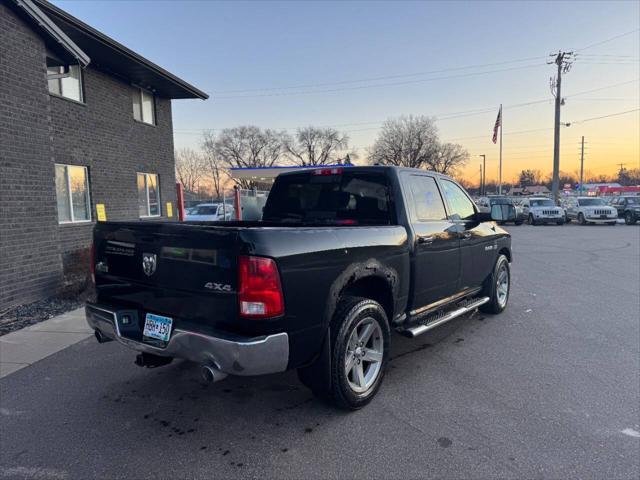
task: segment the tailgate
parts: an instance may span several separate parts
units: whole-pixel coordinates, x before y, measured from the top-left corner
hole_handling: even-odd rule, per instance
[[[238,237],[237,229],[220,226],[191,225],[182,223],[150,223],[144,222],[128,223],[106,222],[97,224],[94,234],[94,260],[96,267],[96,286],[98,301],[137,312],[136,324],[141,328],[147,312],[170,317],[174,320],[174,328],[194,323],[204,326],[219,328],[230,326],[237,311],[236,293]],[[134,337],[139,333],[137,328]]]

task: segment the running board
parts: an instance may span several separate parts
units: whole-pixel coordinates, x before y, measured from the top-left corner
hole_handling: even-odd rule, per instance
[[[413,338],[449,321],[472,311],[478,307],[490,301],[490,297],[482,297],[462,307],[457,308],[430,322],[405,329],[403,333],[408,334],[408,336]]]

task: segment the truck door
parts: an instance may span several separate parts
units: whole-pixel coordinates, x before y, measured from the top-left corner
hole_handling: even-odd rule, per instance
[[[406,172],[403,176],[403,182],[406,187],[408,200],[407,205],[409,216],[414,234],[414,246],[412,255],[410,306],[411,310],[419,309],[456,292],[460,266],[459,238],[456,224],[447,218],[444,202],[434,176]]]
[[[442,189],[447,206],[449,219],[456,224],[460,242],[460,258],[461,270],[458,291],[480,286],[491,271],[497,256],[497,235],[494,224],[490,222],[480,223],[476,220],[476,208],[473,202],[464,190],[454,182],[441,178],[439,182]]]

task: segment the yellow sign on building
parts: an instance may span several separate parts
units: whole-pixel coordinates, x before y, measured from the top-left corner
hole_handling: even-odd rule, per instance
[[[96,208],[97,220],[101,222],[103,222],[107,220],[106,213],[105,205],[103,204],[96,204]]]
[[[171,202],[167,202],[166,204],[166,208],[167,216],[169,217],[173,217],[172,203]]]

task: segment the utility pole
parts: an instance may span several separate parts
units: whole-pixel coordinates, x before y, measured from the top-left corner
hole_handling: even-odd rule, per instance
[[[552,93],[555,97],[554,141],[554,154],[553,169],[552,194],[554,201],[558,202],[559,198],[559,185],[560,141],[560,111],[561,107],[564,102],[561,96],[561,82],[563,73],[568,73],[571,67],[572,58],[573,52],[558,52],[558,54],[551,54],[550,56],[555,56],[555,60],[548,64],[554,63],[557,67],[557,78],[551,78],[551,85]]]
[[[480,195],[486,195],[486,155],[484,154],[478,155],[483,158],[483,161],[481,171],[481,184]]]
[[[483,173],[482,164],[480,164],[480,168],[479,172],[480,174],[479,187],[479,194],[481,197],[482,193],[482,179]]]
[[[584,136],[582,136],[581,147],[581,154],[580,175],[580,182],[579,195],[582,196],[583,188],[583,183],[584,163]]]

